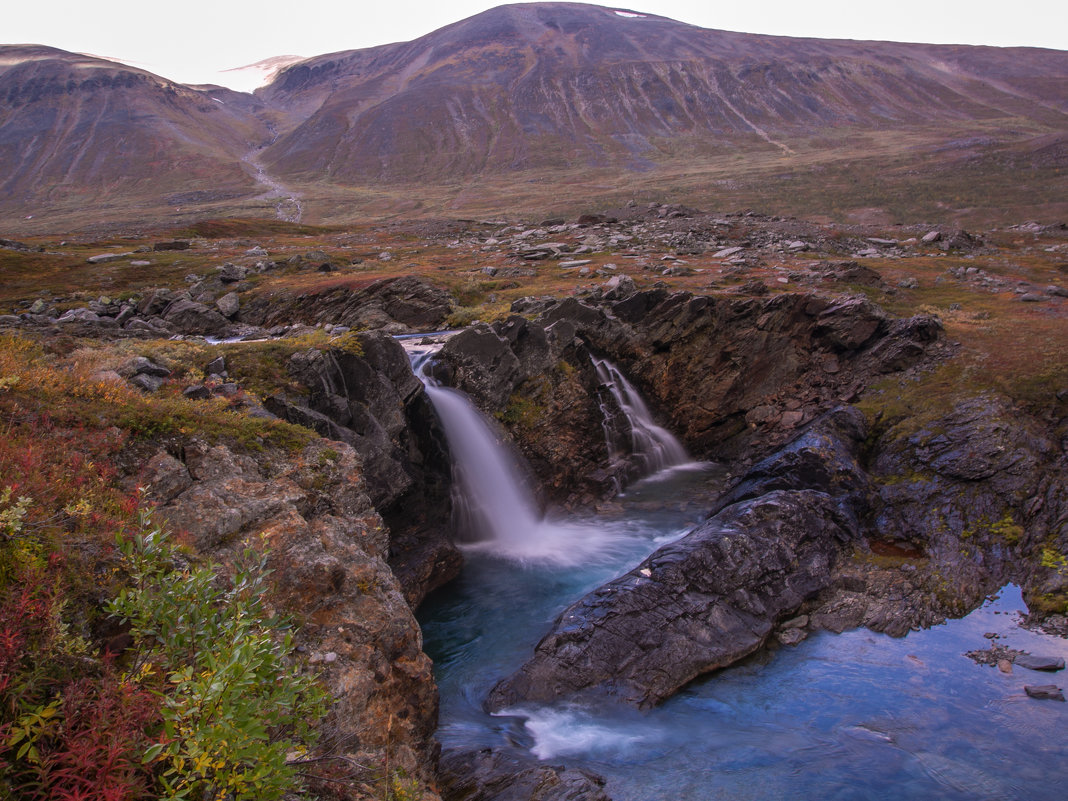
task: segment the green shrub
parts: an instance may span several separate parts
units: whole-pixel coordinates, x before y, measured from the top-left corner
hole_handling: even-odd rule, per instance
[[[294,768],[287,764],[287,752],[303,750],[314,740],[309,722],[322,718],[326,696],[315,680],[285,658],[292,649],[292,635],[285,621],[268,617],[264,607],[266,558],[249,550],[227,586],[218,580],[217,566],[184,567],[165,533],[144,518],[141,533],[119,542],[132,584],[109,603],[109,611],[131,627],[138,655],[133,673],[138,681],[156,685],[162,697],[163,738],[145,754],[145,760],[160,762],[159,778],[166,798],[202,801],[278,800],[300,783]]]

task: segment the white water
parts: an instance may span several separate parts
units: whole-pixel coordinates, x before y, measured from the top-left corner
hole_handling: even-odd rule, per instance
[[[464,549],[482,551],[515,561],[575,565],[597,556],[629,547],[630,534],[590,522],[581,523],[544,516],[533,493],[519,454],[508,446],[493,424],[459,391],[439,385],[426,370],[439,345],[409,347],[414,370],[423,382],[444,429],[453,460],[458,491],[454,493],[454,504],[458,513],[459,538]],[[631,423],[637,455],[643,464],[643,475],[690,461],[684,449],[670,433],[655,425],[637,393],[613,365],[599,361],[597,370],[605,369],[607,378],[601,378],[611,389]]]
[[[649,410],[638,392],[616,367],[607,360],[593,359],[599,379],[612,395],[628,420],[631,432],[630,451],[640,464],[640,476],[647,476],[669,468],[688,464],[692,461],[679,441],[666,429],[656,424]],[[609,452],[619,455],[623,450],[618,442],[614,442],[610,428],[606,423],[605,430]]]

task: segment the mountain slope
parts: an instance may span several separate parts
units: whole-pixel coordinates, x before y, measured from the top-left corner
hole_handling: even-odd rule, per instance
[[[0,46],[0,196],[4,205],[16,203],[23,207],[50,206],[85,202],[130,204],[141,202],[180,205],[228,195],[248,195],[257,185],[242,164],[242,155],[266,137],[265,127],[251,112],[261,105],[251,97],[219,89],[196,89],[176,84],[145,71],[101,59],[40,46]]]
[[[407,43],[322,56],[287,68],[261,94],[265,101],[289,111],[291,128],[263,157],[273,170],[294,179],[329,178],[340,183],[438,180],[523,169],[609,167],[633,171],[648,169],[668,158],[712,156],[765,149],[788,154],[807,139],[847,130],[912,129],[1025,118],[1041,128],[1068,129],[1068,52],[793,39],[706,30],[659,17],[571,3],[533,3],[499,7]]]

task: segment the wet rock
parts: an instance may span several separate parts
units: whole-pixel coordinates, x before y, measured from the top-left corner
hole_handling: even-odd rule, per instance
[[[1066,667],[1064,658],[1049,656],[1037,656],[1025,653],[1015,657],[1014,665],[1036,671],[1054,672],[1062,670]]]
[[[807,633],[800,629],[796,628],[781,630],[776,633],[776,640],[781,644],[787,646],[794,646],[807,639]]]
[[[793,614],[803,602],[828,586],[840,546],[856,535],[849,520],[843,519],[830,495],[810,490],[772,492],[728,507],[681,539],[658,550],[635,569],[596,590],[563,612],[528,662],[493,689],[487,703],[493,711],[528,702],[544,702],[596,692],[642,708],[658,704],[696,676],[731,664],[761,647],[773,632],[775,621]]]
[[[1055,685],[1050,684],[1048,685],[1025,685],[1024,689],[1026,694],[1032,698],[1042,700],[1052,700],[1064,702],[1066,700],[1062,690]]]
[[[499,750],[483,749],[468,751],[448,751],[442,754],[439,775],[442,786],[442,796],[445,801],[611,801],[604,789],[605,781],[602,777],[585,770],[548,765],[530,758]]]

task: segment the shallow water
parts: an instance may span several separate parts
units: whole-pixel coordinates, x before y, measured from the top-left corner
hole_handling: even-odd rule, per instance
[[[972,662],[963,653],[989,646],[984,632],[999,632],[999,643],[1038,654],[1068,656],[1068,641],[1031,633],[1016,625],[1024,606],[1017,588],[1008,587],[968,617],[898,639],[862,630],[841,634],[817,633],[798,646],[763,654],[695,683],[657,709],[645,713],[614,707],[591,709],[565,705],[512,710],[498,717],[483,712],[482,703],[493,684],[520,666],[563,608],[591,589],[635,565],[657,546],[683,534],[701,518],[702,505],[720,481],[720,474],[709,465],[703,470],[681,470],[639,484],[596,518],[566,520],[559,547],[582,555],[580,559],[508,559],[492,553],[471,551],[461,579],[426,602],[419,616],[441,691],[441,724],[438,736],[445,748],[494,746],[525,750],[552,763],[590,768],[608,778],[608,793],[617,801],[679,800],[886,799],[1016,799],[1060,801],[1068,796],[1068,704],[1030,699],[1023,692],[1024,684],[1068,684],[1064,673],[1038,673],[1017,667],[1010,676]]]

